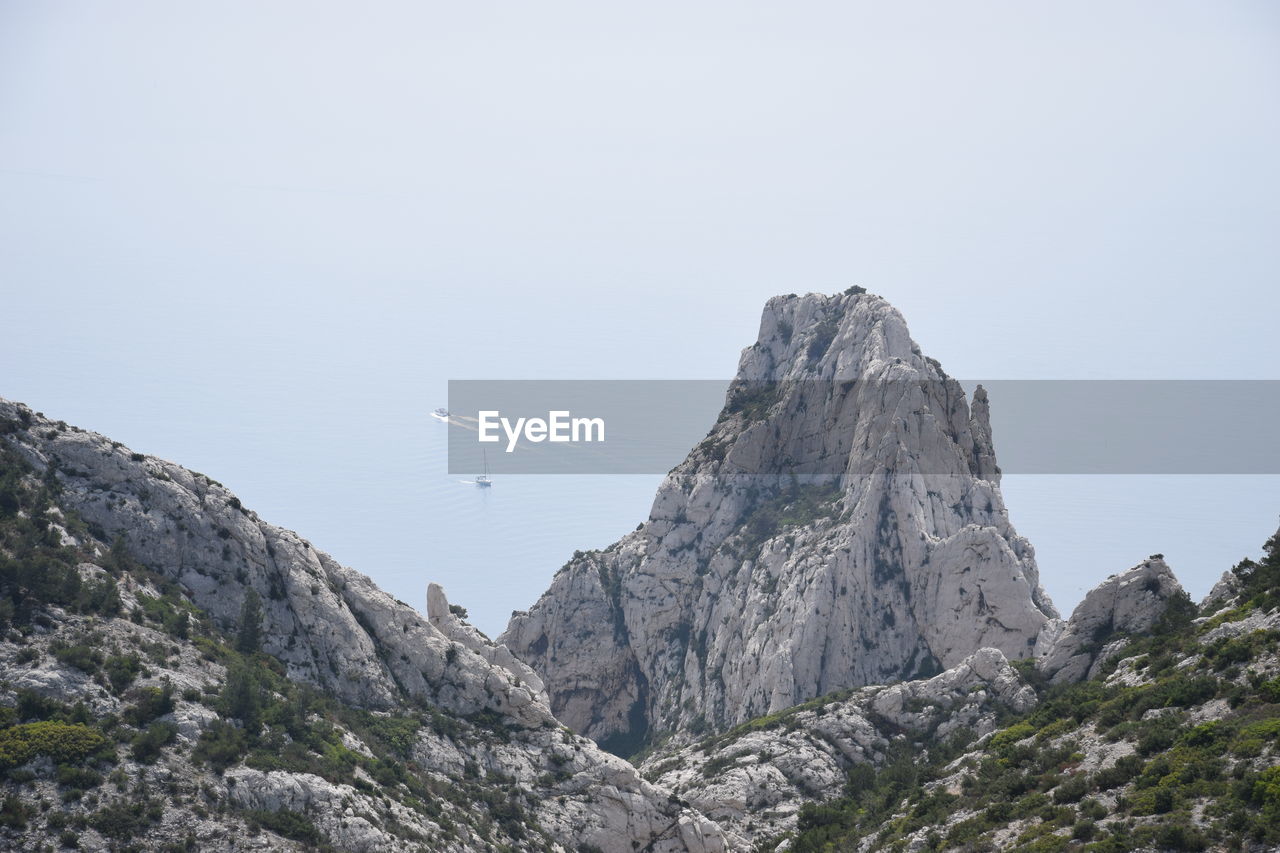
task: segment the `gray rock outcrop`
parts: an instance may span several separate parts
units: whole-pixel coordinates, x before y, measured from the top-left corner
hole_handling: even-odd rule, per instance
[[[264,612],[263,649],[284,664],[290,677],[323,687],[349,703],[372,708],[392,708],[406,698],[421,699],[464,715],[490,708],[531,726],[553,721],[546,707],[533,700],[542,688],[527,667],[492,665],[501,652],[481,651],[483,644],[459,642],[460,628],[443,629],[379,589],[367,576],[341,565],[299,535],[263,521],[220,483],[167,461],[135,452],[100,435],[35,416],[31,427],[7,439],[40,472],[56,471],[61,503],[84,519],[107,543],[118,539],[131,558],[164,574],[188,590],[194,603],[226,630],[235,628],[248,589],[258,592]],[[0,399],[0,420],[19,417],[19,405]],[[460,657],[449,653],[455,642],[467,649]]]
[[[1228,569],[1223,574],[1200,604],[1202,610],[1212,604],[1220,608],[1232,606],[1243,588],[1243,584],[1235,569]],[[1269,551],[1280,546],[1280,530],[1278,530],[1263,547]]]
[[[647,522],[607,549],[575,555],[529,612],[516,613],[501,640],[543,677],[559,720],[626,754],[656,731],[686,739],[796,704],[836,689],[930,675],[958,664],[981,647],[995,647],[1010,658],[1029,656],[1053,609],[1039,585],[1032,547],[1011,526],[1000,495],[985,391],[976,391],[971,409],[963,389],[913,343],[901,315],[881,298],[852,289],[843,295],[777,296],[766,305],[757,342],[743,352],[724,410],[708,435],[662,483]]]
[[[455,616],[442,587],[435,583],[429,583],[427,589],[427,611],[429,623],[452,641],[475,653],[491,664],[502,669],[514,678],[517,684],[527,689],[540,704],[546,705],[550,702],[541,680],[533,670],[514,656],[506,646],[490,641],[471,625]]]
[[[1150,629],[1166,610],[1171,599],[1182,592],[1182,587],[1162,557],[1155,555],[1120,575],[1113,575],[1089,592],[1064,624],[1050,627],[1045,633],[1053,639],[1047,642],[1042,639],[1043,653],[1036,665],[1054,683],[1066,683],[1084,680],[1097,674],[1097,668],[1123,648],[1126,642],[1123,638],[1113,639],[1118,634],[1138,633]]]
[[[1224,606],[1235,600],[1241,590],[1241,583],[1233,571],[1227,570],[1214,585],[1201,603],[1201,607],[1205,608],[1212,604]]]
[[[727,829],[749,840],[761,840],[793,829],[800,809],[806,803],[840,796],[853,764],[881,764],[893,743],[908,738],[937,744],[963,728],[980,737],[995,729],[1002,713],[1023,713],[1036,705],[1035,690],[1024,682],[999,650],[983,648],[955,667],[928,680],[859,688],[847,696],[811,703],[772,719],[766,718],[702,744],[655,752],[640,767],[647,777],[674,792]]]

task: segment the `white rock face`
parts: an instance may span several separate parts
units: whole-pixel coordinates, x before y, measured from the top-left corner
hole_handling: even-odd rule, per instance
[[[854,293],[777,297],[766,305],[758,342],[744,351],[726,409],[709,434],[664,481],[646,524],[607,549],[578,556],[556,575],[549,590],[528,613],[516,613],[501,640],[544,678],[556,716],[575,729],[625,753],[648,733],[673,732],[685,739],[706,727],[718,729],[842,688],[930,674],[958,664],[978,649],[992,646],[1011,658],[1029,656],[1046,621],[1057,614],[1040,588],[1032,548],[1011,526],[1000,495],[985,392],[977,390],[971,411],[963,390],[914,344],[899,313],[877,296]]]
[[[308,816],[337,849],[359,851],[400,849],[460,852],[493,849],[671,853],[724,853],[730,843],[716,825],[641,778],[635,768],[561,726],[551,714],[540,678],[505,647],[493,644],[452,613],[442,588],[428,587],[427,618],[378,589],[366,576],[341,566],[294,533],[264,523],[221,485],[179,466],[139,454],[96,434],[58,424],[0,399],[0,421],[27,420],[31,426],[2,435],[43,475],[55,468],[61,507],[78,513],[101,540],[98,556],[109,559],[107,543],[119,537],[132,558],[178,582],[190,601],[226,630],[234,632],[247,588],[259,591],[263,612],[262,650],[282,661],[290,678],[318,685],[350,705],[400,714],[429,711],[441,725],[419,729],[412,751],[414,763],[435,790],[459,792],[433,820],[372,788],[364,791],[307,774],[236,766],[220,776],[192,764],[189,751],[218,716],[200,701],[178,700],[172,718],[178,730],[174,747],[151,769],[127,763],[132,779],[151,778],[157,789],[172,779],[193,790],[205,786],[241,809],[287,809]],[[224,680],[223,667],[205,660],[197,646],[119,618],[97,620],[54,613],[51,628],[40,628],[24,647],[0,642],[0,703],[13,705],[22,688],[68,703],[83,702],[94,715],[119,714],[125,703],[79,669],[60,663],[50,651],[55,640],[101,642],[114,648],[141,649],[161,641],[175,649],[167,663],[152,662],[139,686],[172,685],[176,694],[209,692]],[[201,850],[298,849],[298,845],[268,834],[244,836],[243,820],[230,814],[198,821],[174,800],[163,826],[154,828],[145,848],[159,850],[193,832]],[[517,794],[540,829],[492,841],[473,833],[474,809],[483,795],[502,801]],[[159,596],[124,571],[119,590],[126,614],[144,594]],[[369,752],[350,732],[342,732],[343,743],[356,754]],[[78,567],[83,577],[103,574],[101,567],[87,562]],[[83,849],[103,849],[96,836],[85,835]],[[43,849],[34,829],[32,845],[13,849]],[[408,845],[405,838],[430,839]]]
[[[964,727],[981,736],[995,729],[999,710],[1025,712],[1036,705],[1035,691],[1021,679],[999,650],[983,648],[953,668],[931,679],[881,687],[865,687],[816,707],[798,709],[763,727],[729,734],[698,745],[658,751],[641,765],[646,777],[673,791],[729,831],[754,842],[792,829],[803,803],[839,797],[852,764],[879,764],[892,742],[905,736],[935,743]]]
[[[1038,668],[1050,677],[1051,683],[1066,683],[1083,680],[1097,674],[1095,668],[1123,649],[1124,641],[1108,642],[1113,634],[1141,632],[1150,629],[1164,612],[1172,598],[1182,592],[1182,588],[1163,558],[1155,556],[1121,574],[1112,576],[1088,593],[1065,624],[1046,633],[1055,637],[1046,643],[1042,640],[1043,655],[1037,662]]]
[[[516,658],[505,645],[495,644],[482,636],[475,628],[455,617],[442,587],[435,583],[429,583],[427,590],[427,610],[429,623],[451,640],[478,654],[489,663],[502,669],[514,678],[517,687],[523,687],[529,695],[528,702],[537,701],[545,706],[549,701],[542,681],[532,669]],[[523,697],[513,697],[513,702],[521,706],[527,703]]]
[[[504,666],[503,651],[489,648],[473,630],[447,621],[447,631],[376,587],[368,577],[338,563],[293,532],[263,522],[221,484],[169,462],[135,453],[101,435],[73,428],[61,428],[38,416],[30,429],[10,436],[11,443],[41,472],[54,465],[62,486],[61,502],[99,530],[107,542],[120,536],[133,558],[179,582],[224,629],[234,630],[247,589],[259,592],[264,612],[263,650],[285,663],[290,677],[322,686],[348,702],[372,708],[391,708],[407,697],[422,699],[461,715],[492,709],[532,726],[553,721],[545,706],[529,700],[543,690],[531,671],[512,660]],[[17,417],[17,405],[0,399],[0,419]]]

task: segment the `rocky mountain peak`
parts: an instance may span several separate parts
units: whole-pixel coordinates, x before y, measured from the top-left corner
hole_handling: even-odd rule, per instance
[[[744,380],[824,379],[842,381],[883,373],[899,365],[917,369],[925,366],[925,359],[910,337],[903,316],[881,297],[852,288],[841,295],[815,294],[778,296],[769,299],[763,311],[757,343],[743,351],[737,378]]]
[[[986,393],[976,393],[972,410],[964,390],[913,343],[901,314],[880,297],[852,288],[842,294],[775,297],[765,306],[757,341],[744,350],[723,410],[708,434],[662,482],[647,523],[609,548],[576,557],[557,574],[550,589],[528,613],[516,614],[502,640],[544,677],[556,714],[574,728],[624,751],[656,732],[690,736],[779,709],[834,689],[932,674],[987,645],[1013,658],[1029,655],[1046,620],[1056,615],[1039,586],[1032,548],[1011,527],[1000,496]]]

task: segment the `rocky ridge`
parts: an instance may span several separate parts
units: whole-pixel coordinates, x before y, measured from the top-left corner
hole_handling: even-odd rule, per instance
[[[707,816],[743,838],[761,840],[793,829],[803,804],[837,796],[856,765],[878,766],[894,753],[919,744],[922,755],[928,753],[924,743],[942,742],[959,733],[982,736],[994,730],[1001,716],[1029,711],[1037,702],[1036,694],[997,649],[982,649],[951,669],[930,679],[885,686],[869,686],[818,699],[776,715],[759,719],[701,743],[671,750],[659,749],[640,765],[645,777],[681,796]]]
[[[776,297],[766,305],[757,342],[743,352],[724,410],[708,435],[661,484],[648,521],[607,549],[579,554],[555,575],[550,588],[528,612],[516,613],[500,640],[541,675],[558,719],[624,755],[662,734],[688,740],[844,687],[922,677],[956,665],[981,647],[997,648],[1011,659],[1032,656],[1042,629],[1056,614],[1039,585],[1032,547],[1012,529],[1001,499],[985,393],[979,388],[972,401],[911,339],[900,314],[880,298],[853,288],[844,294]]]
[[[1151,630],[1184,592],[1162,557],[1154,556],[1130,570],[1110,577],[1088,593],[1069,620],[1053,620],[1043,632],[1041,653],[1030,670],[1017,671],[997,648],[980,649],[959,665],[931,679],[846,690],[745,724],[691,746],[659,746],[640,766],[646,777],[673,791],[726,828],[757,843],[792,831],[804,806],[836,798],[851,776],[906,754],[925,763],[932,753],[990,735],[1012,717],[1030,712],[1041,700],[1032,682],[1045,678],[1051,684],[1076,683],[1114,671],[1117,657],[1136,638]],[[1238,623],[1227,623],[1205,637],[1210,642]],[[1270,622],[1238,622],[1252,630],[1270,627]]]
[[[1062,632],[1056,655],[1051,649],[1035,667],[1020,666],[1021,674],[1036,687],[1037,701],[1031,711],[1007,718],[966,746],[933,739],[887,760],[876,771],[851,772],[842,791],[802,806],[794,830],[757,842],[757,850],[915,850],[1129,851],[1275,850],[1280,843],[1280,533],[1268,541],[1262,561],[1245,560],[1230,572],[1200,607],[1193,605],[1159,558],[1153,558],[1091,591]]]
[[[0,847],[38,851],[57,838],[91,849],[302,849],[462,851],[492,850],[723,851],[727,843],[717,826],[641,778],[635,768],[560,725],[548,709],[540,680],[529,668],[456,617],[438,586],[430,589],[426,619],[293,533],[265,523],[214,480],[32,412],[19,404],[0,400],[0,691]]]
[[[1161,555],[1154,555],[1142,563],[1119,575],[1113,575],[1088,593],[1066,622],[1048,626],[1045,633],[1053,638],[1044,642],[1045,650],[1037,662],[1038,668],[1050,678],[1051,683],[1066,683],[1095,677],[1104,663],[1122,650],[1127,642],[1124,635],[1146,632],[1155,624],[1167,608],[1169,601],[1183,593],[1182,587]]]

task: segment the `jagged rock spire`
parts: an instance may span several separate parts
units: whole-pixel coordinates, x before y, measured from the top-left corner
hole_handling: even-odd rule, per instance
[[[623,752],[654,731],[689,735],[779,709],[840,687],[932,674],[987,645],[1015,658],[1031,654],[1040,628],[1055,612],[1040,588],[1032,548],[1011,527],[1000,496],[985,390],[970,405],[962,388],[913,343],[901,315],[882,298],[852,290],[842,295],[778,296],[767,303],[756,343],[744,350],[722,414],[707,436],[664,480],[646,524],[603,551],[583,554],[557,573],[550,589],[529,612],[516,614],[502,640],[542,675],[559,718]]]

